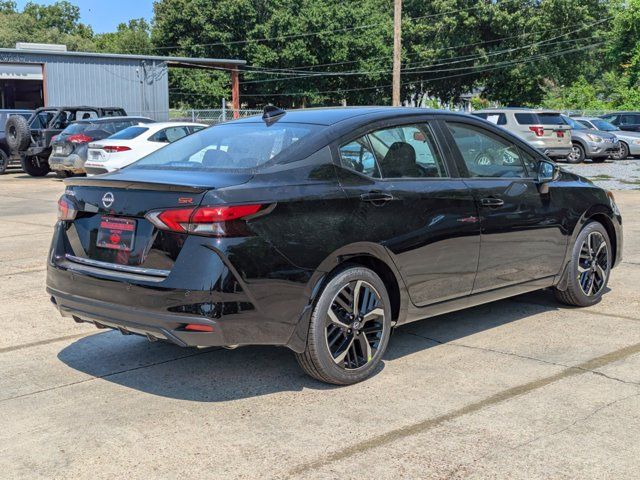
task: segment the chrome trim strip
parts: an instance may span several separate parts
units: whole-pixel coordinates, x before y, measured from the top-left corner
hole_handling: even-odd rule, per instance
[[[69,254],[65,254],[66,259],[72,262],[89,266],[106,269],[119,272],[158,277],[168,277],[170,273],[170,270],[153,269],[132,266],[122,265],[105,262],[89,259],[74,256]]]

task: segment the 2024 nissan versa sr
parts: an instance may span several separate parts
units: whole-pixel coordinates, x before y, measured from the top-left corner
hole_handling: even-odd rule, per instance
[[[530,145],[484,120],[465,115],[416,109],[384,108],[321,109],[284,112],[271,107],[263,115],[205,129],[170,145],[117,172],[87,179],[70,179],[59,203],[59,216],[48,261],[47,290],[63,316],[186,346],[266,344],[287,346],[295,352],[302,368],[318,380],[346,385],[367,378],[381,361],[393,326],[550,286],[562,302],[583,307],[600,301],[612,267],[620,262],[622,247],[621,218],[612,194],[573,174],[564,172]]]

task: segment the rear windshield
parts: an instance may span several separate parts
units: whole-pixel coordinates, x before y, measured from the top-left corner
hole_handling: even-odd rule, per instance
[[[115,139],[130,140],[135,138],[139,136],[145,132],[149,130],[149,128],[140,126],[133,126],[126,128],[109,137],[111,139]]]
[[[515,116],[517,122],[522,125],[560,125],[565,124],[560,114],[551,112],[547,113],[516,113]]]
[[[78,123],[76,124],[72,124],[65,128],[62,133],[68,135],[81,133],[86,131],[90,129],[96,129],[96,126],[90,123]]]
[[[202,130],[177,141],[155,152],[133,164],[130,168],[156,168],[210,170],[238,170],[253,169],[281,155],[302,138],[324,127],[318,125],[285,123],[280,122],[269,125],[262,123],[232,123],[219,125]]]
[[[503,113],[473,113],[473,115],[487,120],[492,123],[499,125],[506,125],[507,123],[506,115]]]

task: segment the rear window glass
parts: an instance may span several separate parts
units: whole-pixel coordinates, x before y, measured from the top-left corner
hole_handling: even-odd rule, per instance
[[[560,114],[556,113],[548,112],[550,113],[516,113],[515,116],[517,122],[522,125],[560,125],[565,124]]]
[[[139,136],[150,129],[146,127],[136,126],[132,126],[120,131],[108,138],[115,139],[130,140],[135,138]]]
[[[575,130],[586,130],[590,128],[591,127],[587,127],[573,119],[569,117],[563,116],[562,117],[562,118],[566,124],[570,127]]]
[[[133,164],[130,168],[160,168],[208,170],[242,170],[255,168],[278,157],[293,146],[302,138],[324,127],[318,125],[285,123],[278,122],[270,125],[263,123],[233,123],[218,125],[187,136],[153,153]]]
[[[80,123],[76,124],[72,124],[65,128],[62,133],[65,134],[76,134],[84,132],[89,129],[96,129],[97,127],[96,126],[89,123]]]
[[[473,113],[473,115],[484,119],[488,121],[497,125],[506,125],[507,123],[506,115],[503,113]]]

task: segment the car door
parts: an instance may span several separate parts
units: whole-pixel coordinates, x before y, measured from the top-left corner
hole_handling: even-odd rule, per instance
[[[621,114],[618,126],[621,130],[634,131],[640,131],[640,114]]]
[[[544,278],[558,274],[562,266],[566,248],[566,237],[563,232],[564,207],[556,202],[552,192],[541,193],[534,177],[537,170],[537,162],[534,156],[510,140],[479,125],[456,120],[446,122],[447,127],[465,183],[472,189],[480,210],[481,230],[481,244],[478,270],[473,289],[474,293]]]
[[[338,178],[350,205],[344,230],[347,242],[370,242],[383,245],[389,252],[406,286],[412,303],[421,306],[471,294],[479,256],[479,228],[477,208],[471,191],[457,175],[455,165],[448,162],[428,121],[408,124],[373,128],[365,134],[344,140],[337,147]]]

